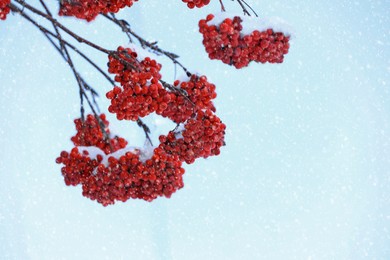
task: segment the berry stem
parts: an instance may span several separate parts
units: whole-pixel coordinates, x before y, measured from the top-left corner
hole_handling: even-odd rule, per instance
[[[222,12],[226,12],[226,10],[222,1],[223,0],[219,0],[221,6],[221,10]]]
[[[151,145],[152,147],[153,145],[153,144],[149,135],[150,133],[150,128],[139,118],[137,121],[137,125],[142,128],[145,134],[146,138]]]
[[[179,87],[177,87],[166,82],[162,80],[159,80],[163,86],[163,87],[175,92],[179,93],[181,95],[195,107],[197,106],[191,101],[192,100],[188,97],[188,93],[184,90]]]
[[[162,87],[167,88],[173,91],[178,93],[184,97],[186,99],[194,106],[196,105],[188,98],[188,94],[183,90],[179,87],[174,86],[168,83],[161,79],[158,81],[164,86]],[[110,55],[121,62],[124,66],[127,66],[136,71],[140,71],[139,68],[135,67],[135,65],[122,58],[115,52],[114,52],[110,54]],[[131,59],[135,59],[131,56],[130,56],[125,52],[122,53],[127,56],[127,58]],[[189,74],[189,78],[191,75],[192,74]]]
[[[251,15],[249,11],[248,11],[247,7],[251,10],[256,17],[258,17],[258,15],[250,5],[244,0],[236,0],[241,7],[244,13],[244,15],[252,16]]]
[[[257,18],[258,16],[258,15],[252,7],[244,0],[239,0],[237,1],[242,1],[254,14]]]

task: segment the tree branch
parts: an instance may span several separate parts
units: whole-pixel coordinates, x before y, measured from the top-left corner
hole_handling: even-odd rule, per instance
[[[112,53],[112,51],[110,51],[100,46],[95,44],[76,34],[72,31],[60,23],[55,19],[51,16],[48,15],[28,4],[23,0],[13,0],[18,3],[25,8],[38,15],[48,20],[54,24],[59,28],[78,41],[78,42],[86,44],[90,46],[95,49],[105,53],[108,54]],[[8,6],[14,6],[12,3]]]

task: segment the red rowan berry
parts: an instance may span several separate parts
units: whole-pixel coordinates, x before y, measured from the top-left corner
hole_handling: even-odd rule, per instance
[[[0,20],[5,20],[10,11],[10,9],[8,5],[10,4],[10,0],[0,0]]]
[[[187,3],[187,6],[191,9],[193,9],[195,7],[200,8],[204,6],[209,4],[210,2],[210,0],[182,0],[182,2]]]
[[[139,0],[99,0],[64,0],[60,2],[60,6],[59,15],[64,16],[72,16],[80,19],[84,19],[88,21],[88,22],[94,20],[96,16],[102,13],[104,14],[111,13],[117,13],[121,9],[125,7],[131,7],[135,1]]]

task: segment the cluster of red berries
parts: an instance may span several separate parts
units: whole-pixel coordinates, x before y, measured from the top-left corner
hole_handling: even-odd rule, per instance
[[[169,118],[176,123],[180,123],[184,122],[194,115],[198,111],[204,109],[209,109],[215,112],[215,108],[212,102],[212,99],[215,99],[217,95],[215,91],[216,88],[214,84],[208,82],[206,76],[200,76],[192,74],[188,81],[182,81],[176,80],[173,85],[178,91],[174,93],[167,107],[161,115]]]
[[[176,155],[183,161],[189,164],[193,163],[198,158],[206,158],[213,155],[219,155],[220,149],[224,144],[224,136],[226,127],[216,115],[210,110],[198,111],[197,115],[186,122],[182,131],[178,132],[172,131],[166,136],[160,136],[160,147],[164,150],[171,154]]]
[[[178,160],[177,156],[170,156],[160,149],[156,148],[152,157],[143,163],[139,159],[139,155],[129,152],[122,156],[118,159],[114,157],[109,157],[108,161],[109,165],[106,167],[101,164],[97,167],[96,174],[87,180],[83,186],[83,195],[104,205],[112,204],[117,200],[124,202],[129,199],[142,199],[150,202],[160,196],[164,196],[168,198],[176,191],[184,186],[183,180],[184,168],[181,167],[182,162]]]
[[[151,113],[156,112],[160,115],[165,108],[172,97],[163,88],[160,82],[161,76],[160,72],[161,65],[151,58],[147,57],[140,61],[137,58],[137,53],[129,48],[118,47],[117,52],[109,56],[108,69],[109,73],[115,74],[115,81],[119,83],[121,87],[116,86],[111,91],[107,92],[106,97],[111,100],[111,104],[108,109],[108,111],[117,115],[118,120],[131,120],[135,121],[140,117],[144,117]]]
[[[61,170],[63,176],[66,184],[75,186],[81,184],[84,196],[96,201],[105,206],[113,204],[117,201],[125,202],[129,199],[142,199],[147,201],[151,201],[160,196],[170,197],[176,191],[184,186],[182,176],[185,170],[181,167],[182,163],[177,156],[168,154],[160,148],[156,148],[152,157],[144,162],[140,161],[139,151],[132,152],[128,152],[118,158],[108,155],[108,161],[104,163],[102,154],[92,155],[86,150],[79,149],[76,145],[70,152],[62,151],[56,162],[64,165]]]
[[[102,150],[105,154],[109,154],[118,150],[126,147],[127,141],[121,137],[115,136],[111,138],[110,136],[110,132],[108,128],[109,123],[106,119],[104,114],[99,115],[99,120],[92,115],[90,113],[85,120],[79,119],[74,120],[77,132],[76,135],[71,138],[71,140],[75,146],[93,146],[98,148]],[[103,133],[102,128],[104,129],[105,134]]]
[[[105,115],[101,114],[98,119],[89,114],[85,120],[79,119],[74,120],[77,132],[75,136],[71,137],[71,140],[76,147],[82,146],[89,147],[97,147],[106,154],[109,154],[124,148],[127,144],[126,140],[118,136],[110,137],[110,132],[108,128],[109,123],[106,119]],[[68,185],[77,185],[83,182],[98,165],[96,161],[92,161],[86,154],[81,155],[72,150],[72,151],[69,155],[66,151],[61,152],[61,156],[55,161],[58,163],[64,163],[65,165],[62,170],[62,173],[65,179],[65,183]],[[103,135],[102,126],[104,130],[107,136]],[[102,158],[100,154],[100,162]]]
[[[131,7],[135,1],[139,0],[61,0],[60,3],[59,15],[64,16],[72,16],[80,19],[84,19],[88,21],[91,21],[95,19],[97,15],[101,14],[112,13],[117,13],[121,9],[125,7]]]
[[[207,24],[215,17],[211,13],[207,18],[199,21],[199,30],[203,37],[203,44],[210,59],[217,59],[222,61],[223,63],[235,66],[237,69],[245,67],[252,61],[264,63],[283,63],[284,55],[288,53],[289,47],[289,41],[290,37],[279,32],[275,32],[271,29],[269,29],[262,31],[255,30],[248,35],[241,35],[242,28],[242,20],[239,16],[224,19],[222,23],[217,26]]]
[[[162,66],[149,56],[138,61],[137,52],[129,48],[118,47],[117,51],[113,54],[109,56],[108,69],[109,73],[115,74],[115,79],[120,85],[107,92],[106,97],[112,101],[108,110],[116,115],[119,120],[136,120],[140,117],[144,117],[153,112],[168,118],[177,123],[180,123],[185,121],[195,114],[197,110],[204,109],[210,109],[215,112],[215,108],[211,100],[216,98],[215,85],[208,82],[206,76],[191,75],[188,81],[176,81],[170,87],[170,89],[165,89],[160,81],[161,77],[160,71]]]
[[[204,6],[209,4],[210,2],[210,0],[182,0],[182,2],[187,3],[187,6],[191,9],[193,9],[195,7],[200,8]]]
[[[10,4],[10,0],[0,0],[0,20],[5,20],[7,16],[10,11],[10,9],[8,5]]]
[[[119,120],[135,120],[154,112],[177,123],[181,123],[182,129],[169,132],[167,136],[160,136],[160,145],[153,150],[153,154],[150,158],[141,160],[144,156],[141,150],[126,151],[127,141],[117,136],[106,138],[109,133],[107,118],[102,114],[99,119],[89,114],[85,120],[75,119],[77,133],[71,139],[76,147],[70,152],[63,151],[55,162],[63,164],[62,171],[66,185],[82,185],[83,195],[104,205],[112,204],[116,201],[125,201],[131,198],[151,201],[160,196],[170,197],[174,192],[184,186],[182,176],[184,172],[182,162],[192,163],[198,158],[206,158],[220,153],[220,149],[224,144],[225,125],[221,121],[214,113],[215,109],[212,100],[216,98],[215,85],[208,82],[206,76],[191,75],[187,80],[177,81],[167,87],[165,82],[161,83],[161,65],[149,57],[140,60],[136,51],[128,48],[119,47],[117,51],[109,56],[108,71],[115,75],[115,81],[121,84],[105,94],[112,101],[108,111],[115,114]],[[98,148],[104,152],[96,155],[96,149],[91,155],[86,147]]]

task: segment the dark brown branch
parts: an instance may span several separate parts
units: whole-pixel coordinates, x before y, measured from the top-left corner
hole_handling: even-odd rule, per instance
[[[60,44],[61,48],[61,52],[63,52],[65,48],[64,44],[62,40],[62,38],[57,26],[52,22],[53,27],[58,37],[58,40]],[[48,16],[52,17],[52,15],[49,9],[45,3],[44,0],[39,0],[41,4],[45,10]]]
[[[22,11],[21,9],[16,6],[11,4],[10,7],[13,12],[17,12],[18,13],[23,17],[34,25],[40,30],[46,34],[47,34],[56,38],[63,44],[67,46],[71,49],[78,54],[103,75],[114,87],[115,83],[110,77],[109,77],[107,73],[106,73],[95,63],[87,56],[82,52],[78,50],[75,46],[71,44],[62,38],[59,38],[58,35],[57,35],[46,28],[39,24],[29,16]],[[61,50],[60,53],[62,52]]]
[[[95,49],[105,53],[108,54],[112,53],[112,51],[110,51],[98,45],[93,43],[78,35],[57,21],[57,20],[28,4],[23,0],[16,0],[14,1],[20,4],[20,5],[34,13],[48,20],[54,24],[59,28],[78,41],[78,42],[86,44],[90,46]],[[12,3],[8,6],[14,6]]]
[[[50,37],[49,35],[56,38],[61,42],[64,40],[58,34],[56,35],[40,25],[30,17],[24,13],[16,7],[12,6],[11,9],[16,12],[39,28],[53,46],[60,54],[63,57],[70,67],[75,77],[79,87],[80,103],[80,107],[81,119],[84,123],[84,107],[83,102],[84,98],[87,100],[88,104],[94,115],[94,116],[98,122],[106,141],[109,142],[109,138],[108,134],[105,130],[105,126],[100,118],[97,113],[94,106],[89,99],[84,89],[90,90],[94,101],[95,101],[94,96],[97,95],[96,91],[91,88],[79,74],[76,69],[68,51],[64,43],[62,45],[64,49],[62,49],[58,46],[55,43]],[[94,102],[95,106],[99,110],[96,102]],[[111,150],[113,150],[110,143]]]
[[[79,88],[80,104],[80,109],[81,119],[84,123],[85,116],[84,118],[85,109],[84,111],[83,97],[83,93],[82,95],[83,89],[83,82],[79,74],[76,70],[74,66],[73,62],[66,47],[64,46],[61,35],[56,24],[53,22],[51,22],[56,32],[61,48],[59,49],[58,49],[60,53],[65,60],[71,68],[75,76],[78,83]],[[52,15],[50,11],[47,7],[43,0],[39,0],[41,4],[45,10],[47,15],[51,17],[52,17]]]
[[[96,91],[84,80],[76,69],[68,50],[69,47],[71,49],[83,58],[102,74],[113,86],[116,83],[98,66],[82,52],[78,50],[75,46],[64,40],[60,32],[60,29],[79,42],[86,44],[95,49],[112,56],[118,59],[122,62],[131,67],[132,64],[119,57],[118,53],[114,51],[110,51],[94,43],[89,41],[78,35],[63,25],[53,18],[52,14],[43,0],[39,0],[46,12],[45,13],[26,3],[22,0],[15,0],[16,3],[20,4],[22,8],[20,8],[12,3],[9,4],[12,11],[19,14],[34,25],[40,30],[68,64],[74,75],[79,86],[80,104],[81,119],[84,121],[84,108],[83,101],[86,100],[96,119],[99,123],[101,130],[105,137],[106,141],[109,141],[109,137],[101,120],[96,111],[99,107],[96,102],[95,96],[98,96]],[[187,69],[177,60],[178,56],[175,54],[160,49],[155,43],[151,43],[145,40],[130,29],[130,25],[125,20],[117,20],[114,14],[112,14],[112,18],[105,16],[116,24],[121,27],[128,36],[131,42],[131,35],[135,37],[139,41],[142,46],[146,46],[152,50],[164,55],[171,59],[175,65],[181,66],[188,76],[191,76]],[[49,30],[45,27],[37,23],[37,22],[24,12],[24,9],[30,10],[31,12],[44,18],[51,22],[55,31],[55,33]],[[152,144],[149,134],[150,130],[146,124],[140,119],[136,123],[144,130],[147,140]],[[170,88],[171,90],[179,92],[188,99],[186,92],[165,82],[162,82],[164,86]],[[93,105],[85,91],[86,90],[90,91],[93,101]],[[57,45],[53,40],[53,38],[57,39],[60,45]]]

